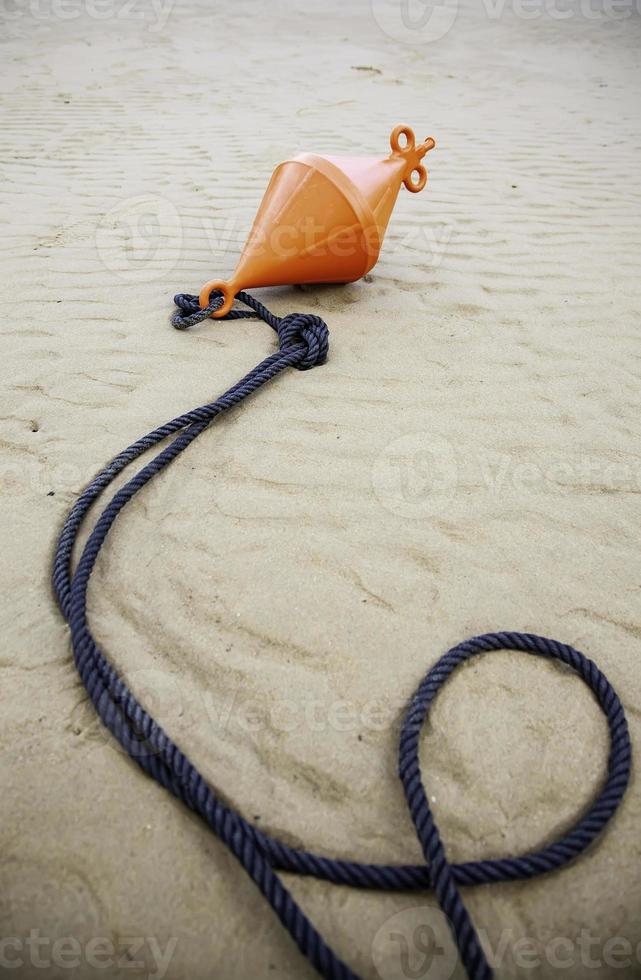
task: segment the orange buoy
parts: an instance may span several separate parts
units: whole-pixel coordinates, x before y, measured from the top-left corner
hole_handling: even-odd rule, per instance
[[[234,275],[229,281],[211,280],[203,286],[199,298],[201,309],[209,305],[211,290],[220,290],[224,303],[211,314],[215,319],[229,313],[235,294],[241,289],[289,284],[351,282],[365,275],[377,261],[385,233],[401,184],[414,193],[423,190],[427,181],[427,173],[420,161],[436,144],[431,136],[417,146],[413,131],[407,126],[397,126],[390,136],[391,154],[386,158],[329,156],[303,153],[278,165],[272,175]]]

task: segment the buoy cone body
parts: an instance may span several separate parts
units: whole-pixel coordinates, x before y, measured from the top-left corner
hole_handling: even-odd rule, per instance
[[[431,137],[417,147],[411,129],[397,126],[391,137],[392,152],[388,158],[326,156],[304,153],[279,165],[272,175],[235,273],[229,281],[212,280],[203,287],[200,296],[201,307],[209,305],[212,289],[223,292],[223,303],[211,316],[220,317],[229,311],[235,294],[241,289],[289,284],[351,282],[366,274],[377,261],[389,219],[402,183],[414,193],[424,188],[428,175],[419,160],[436,144]],[[403,133],[407,140],[403,147],[398,140]]]

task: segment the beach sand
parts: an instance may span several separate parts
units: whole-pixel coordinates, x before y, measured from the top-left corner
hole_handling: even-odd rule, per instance
[[[275,347],[270,329],[256,321],[210,323],[181,334],[170,327],[173,294],[231,273],[274,164],[301,150],[382,155],[398,122],[437,139],[425,192],[400,194],[380,261],[367,280],[350,285],[256,291],[274,312],[311,311],[326,319],[332,335],[328,364],[310,372],[291,371],[215,424],[117,520],[92,579],[89,602],[95,635],[133,690],[223,796],[264,829],[327,855],[390,863],[422,860],[396,771],[399,714],[425,672],[446,649],[470,635],[501,629],[534,631],[573,644],[597,661],[624,700],[635,748],[641,744],[640,420],[641,172],[639,165],[639,15],[632,7],[535,6],[442,4],[422,26],[392,4],[179,4],[163,9],[119,3],[18,1],[4,12],[4,210],[3,507],[2,793],[0,797],[0,905],[3,936],[19,939],[7,956],[23,956],[14,978],[35,975],[24,942],[31,929],[49,941],[74,936],[83,947],[79,966],[39,968],[37,976],[105,977],[86,956],[89,939],[103,937],[117,949],[138,936],[140,949],[107,969],[108,978],[154,975],[154,942],[169,953],[168,980],[315,976],[242,869],[202,823],[131,763],[102,729],[73,667],[68,632],[51,595],[49,566],[58,529],[82,487],[109,458],[155,425],[215,397]],[[466,665],[439,696],[421,745],[426,785],[450,858],[461,861],[527,852],[565,832],[598,791],[607,759],[606,724],[587,687],[557,666],[501,651]],[[488,947],[499,951],[498,977],[601,979],[641,976],[641,782],[636,771],[625,802],[602,838],[568,869],[525,883],[467,890],[464,897]],[[431,893],[368,893],[287,877],[293,893],[336,950],[365,978],[409,976],[389,935],[438,922]],[[428,978],[462,977],[446,935]],[[587,966],[580,936],[595,938]]]

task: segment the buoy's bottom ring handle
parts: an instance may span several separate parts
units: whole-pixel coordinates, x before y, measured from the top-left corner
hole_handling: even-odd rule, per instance
[[[428,177],[427,171],[423,165],[419,164],[404,178],[403,182],[406,189],[413,193],[417,193],[423,190],[427,183]]]
[[[211,294],[215,291],[219,292],[222,296],[222,302],[211,314],[211,318],[221,318],[229,313],[233,304],[236,292],[231,283],[220,280],[211,280],[204,285],[201,290],[199,296],[199,303],[202,310],[211,305]]]

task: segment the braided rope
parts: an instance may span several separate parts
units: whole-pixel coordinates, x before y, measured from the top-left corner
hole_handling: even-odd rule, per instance
[[[277,871],[295,872],[340,884],[374,889],[397,890],[433,888],[450,927],[469,979],[486,980],[493,975],[459,891],[460,886],[531,878],[566,865],[590,845],[613,816],[627,788],[631,764],[631,747],[623,707],[611,685],[594,663],[573,647],[535,635],[510,632],[485,634],[456,645],[430,669],[411,700],[402,726],[399,748],[399,774],[426,863],[419,865],[384,865],[331,859],[288,845],[251,825],[237,812],[223,803],[191,762],[137,700],[100,649],[90,629],[87,614],[87,590],[90,576],[109,530],[123,507],[197,438],[221,412],[238,403],[289,367],[307,370],[326,361],[329,331],[323,320],[311,314],[293,314],[279,319],[247,293],[236,294],[249,310],[231,309],[225,319],[260,317],[277,333],[280,347],[216,400],[176,417],[130,445],[98,473],[73,506],[60,533],[53,564],[53,585],[60,608],[69,625],[76,668],[102,721],[141,768],[203,818],[250,875],[300,949],[321,976],[335,980],[358,980],[355,973],[334,953],[287,890]],[[606,778],[596,801],[568,833],[548,847],[519,857],[449,864],[424,788],[418,755],[420,731],[438,692],[457,666],[475,656],[503,648],[560,660],[589,686],[607,719],[611,739]],[[116,492],[96,522],[72,573],[72,553],[80,528],[91,505],[119,473],[143,453],[171,437],[175,438]],[[201,310],[197,296],[178,294],[172,324],[183,330],[209,317],[223,302],[214,292],[209,306]]]

